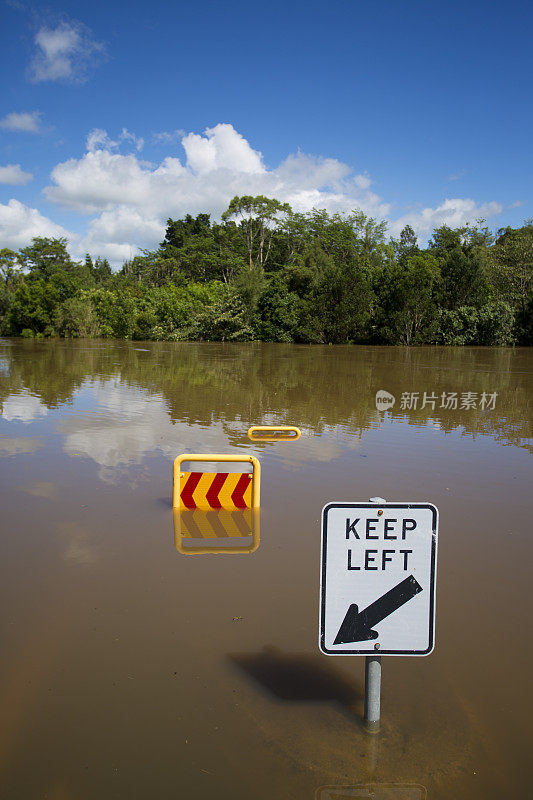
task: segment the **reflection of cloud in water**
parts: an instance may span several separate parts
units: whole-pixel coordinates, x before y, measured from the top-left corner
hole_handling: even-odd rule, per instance
[[[167,402],[161,394],[147,394],[114,378],[103,382],[86,381],[75,397],[74,411],[59,424],[65,437],[63,449],[71,457],[88,457],[100,466],[99,478],[108,483],[118,482],[126,478],[131,467],[141,465],[145,458],[159,453],[170,460],[185,452],[202,452],[209,453],[245,451],[260,456],[272,451],[263,444],[258,446],[251,443],[247,436],[248,422],[215,420],[208,426],[171,422]],[[361,444],[360,438],[346,432],[343,426],[325,426],[321,436],[302,426],[302,438],[297,442],[273,443],[275,456],[290,467],[297,468],[310,461],[328,462],[340,456],[345,449],[357,449]],[[85,407],[89,401],[93,414],[76,414],[77,398]],[[270,414],[265,424],[275,424],[277,420]]]
[[[51,499],[55,498],[57,491],[57,487],[54,483],[42,481],[34,483],[27,486],[21,486],[17,488],[22,491],[34,496]]]
[[[37,438],[27,437],[2,437],[0,440],[0,455],[5,456],[9,456],[27,454],[33,453],[44,445],[43,441]]]
[[[280,445],[278,456],[283,463],[294,468],[302,467],[311,461],[316,462],[328,463],[339,457],[347,450],[359,449],[362,443],[361,438],[352,434],[348,435],[342,426],[331,426],[325,425],[319,437],[311,430],[305,432],[302,427],[302,436],[298,443],[297,449],[291,450],[291,443],[288,444],[287,448],[282,450]]]
[[[92,391],[97,413],[93,416],[79,417],[74,413],[60,425],[65,436],[64,449],[68,455],[88,457],[100,465],[99,476],[103,481],[112,482],[118,480],[131,465],[140,465],[146,456],[158,452],[172,460],[181,453],[198,451],[217,452],[221,446],[227,446],[227,437],[220,422],[207,428],[194,427],[184,424],[172,425],[166,401],[161,394],[144,395],[137,389],[110,379],[103,384],[85,383],[80,392]]]
[[[80,524],[73,522],[61,523],[57,526],[57,533],[64,546],[62,553],[62,558],[68,563],[86,566],[96,563],[99,559],[99,554],[92,544],[90,544],[90,534]]]
[[[6,421],[20,421],[24,423],[29,423],[47,414],[48,410],[38,397],[29,393],[27,390],[20,393],[10,395],[3,401],[1,415]]]
[[[141,465],[146,457],[158,453],[171,460],[184,452],[232,452],[245,450],[260,457],[265,451],[265,445],[255,446],[247,437],[248,423],[214,421],[208,426],[172,423],[165,398],[160,394],[148,394],[115,379],[102,382],[86,381],[76,395],[83,396],[83,405],[87,404],[87,394],[92,395],[89,401],[93,413],[89,415],[73,413],[61,422],[61,430],[65,434],[64,451],[71,457],[88,457],[100,466],[99,478],[109,484],[133,477],[127,473],[134,465]],[[344,436],[343,426],[327,426],[321,437],[302,426],[302,438],[296,443],[275,443],[276,457],[296,469],[310,460],[328,462],[339,456],[346,447],[352,449],[360,446],[360,439],[352,435]],[[275,424],[277,420],[269,416],[267,424]],[[235,444],[235,437],[241,434],[242,442]]]
[[[244,446],[258,457],[263,454],[272,452],[285,465],[296,469],[305,465],[310,461],[327,463],[341,456],[346,449],[350,450],[357,449],[361,446],[361,436],[355,434],[343,425],[330,425],[324,424],[319,435],[313,428],[302,425],[296,421],[289,423],[296,425],[301,430],[301,437],[293,442],[288,441],[253,443],[247,437],[247,426],[243,422],[241,428],[235,421],[225,425],[225,429],[234,435],[242,431]],[[253,423],[271,426],[289,424],[278,415],[272,414],[264,414],[259,422]]]

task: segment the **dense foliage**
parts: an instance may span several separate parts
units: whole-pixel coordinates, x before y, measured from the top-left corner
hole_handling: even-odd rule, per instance
[[[533,344],[533,222],[516,229],[506,228],[493,235],[482,223],[454,229],[444,226],[435,230],[426,248],[420,248],[413,230],[408,225],[397,240],[386,238],[386,226],[357,211],[350,215],[330,214],[322,210],[296,214],[289,206],[267,197],[234,197],[219,223],[212,223],[207,213],[167,222],[165,239],[155,251],[144,251],[114,273],[105,259],[86,257],[83,263],[70,259],[66,240],[37,238],[19,251],[0,249],[0,335],[31,337],[105,337],[147,340],[254,340],[308,343],[470,344],[502,345]]]

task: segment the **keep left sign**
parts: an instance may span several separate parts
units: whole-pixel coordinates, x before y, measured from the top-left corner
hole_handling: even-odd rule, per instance
[[[322,514],[322,552],[320,608],[320,649],[326,655],[428,655],[434,648],[434,631],[438,512],[431,503],[331,503],[325,505]]]

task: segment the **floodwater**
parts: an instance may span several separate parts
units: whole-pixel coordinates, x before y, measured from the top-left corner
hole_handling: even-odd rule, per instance
[[[114,798],[269,799],[482,800],[531,796],[531,701],[532,425],[533,351],[524,349],[319,347],[290,345],[0,340],[0,406],[1,532],[0,794],[11,800],[86,800]],[[432,501],[440,512],[435,651],[427,657],[383,657],[382,731],[368,735],[362,725],[364,658],[323,656],[318,649],[321,508],[327,501],[365,501],[375,495],[391,501]],[[202,529],[175,529],[171,506],[173,458],[187,452],[255,455],[262,469],[260,530],[226,533],[234,547],[207,533],[202,553]],[[252,424],[298,425],[303,433],[299,441],[251,443],[245,433]],[[397,402],[388,412],[375,409],[378,389],[393,393]],[[402,408],[410,394],[419,392],[417,408]]]

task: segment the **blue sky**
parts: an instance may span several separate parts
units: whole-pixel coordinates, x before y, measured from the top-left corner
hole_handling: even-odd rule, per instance
[[[532,9],[527,3],[389,2],[270,2],[267,6],[241,2],[165,3],[65,2],[39,6],[17,0],[1,0],[0,47],[3,79],[0,97],[0,246],[21,247],[36,235],[68,235],[74,256],[89,251],[118,263],[141,247],[154,247],[162,238],[166,217],[208,211],[218,217],[234,194],[265,194],[287,200],[298,210],[320,207],[342,212],[358,206],[372,216],[388,219],[393,235],[408,221],[425,240],[435,224],[461,224],[484,216],[493,229],[532,217]]]

